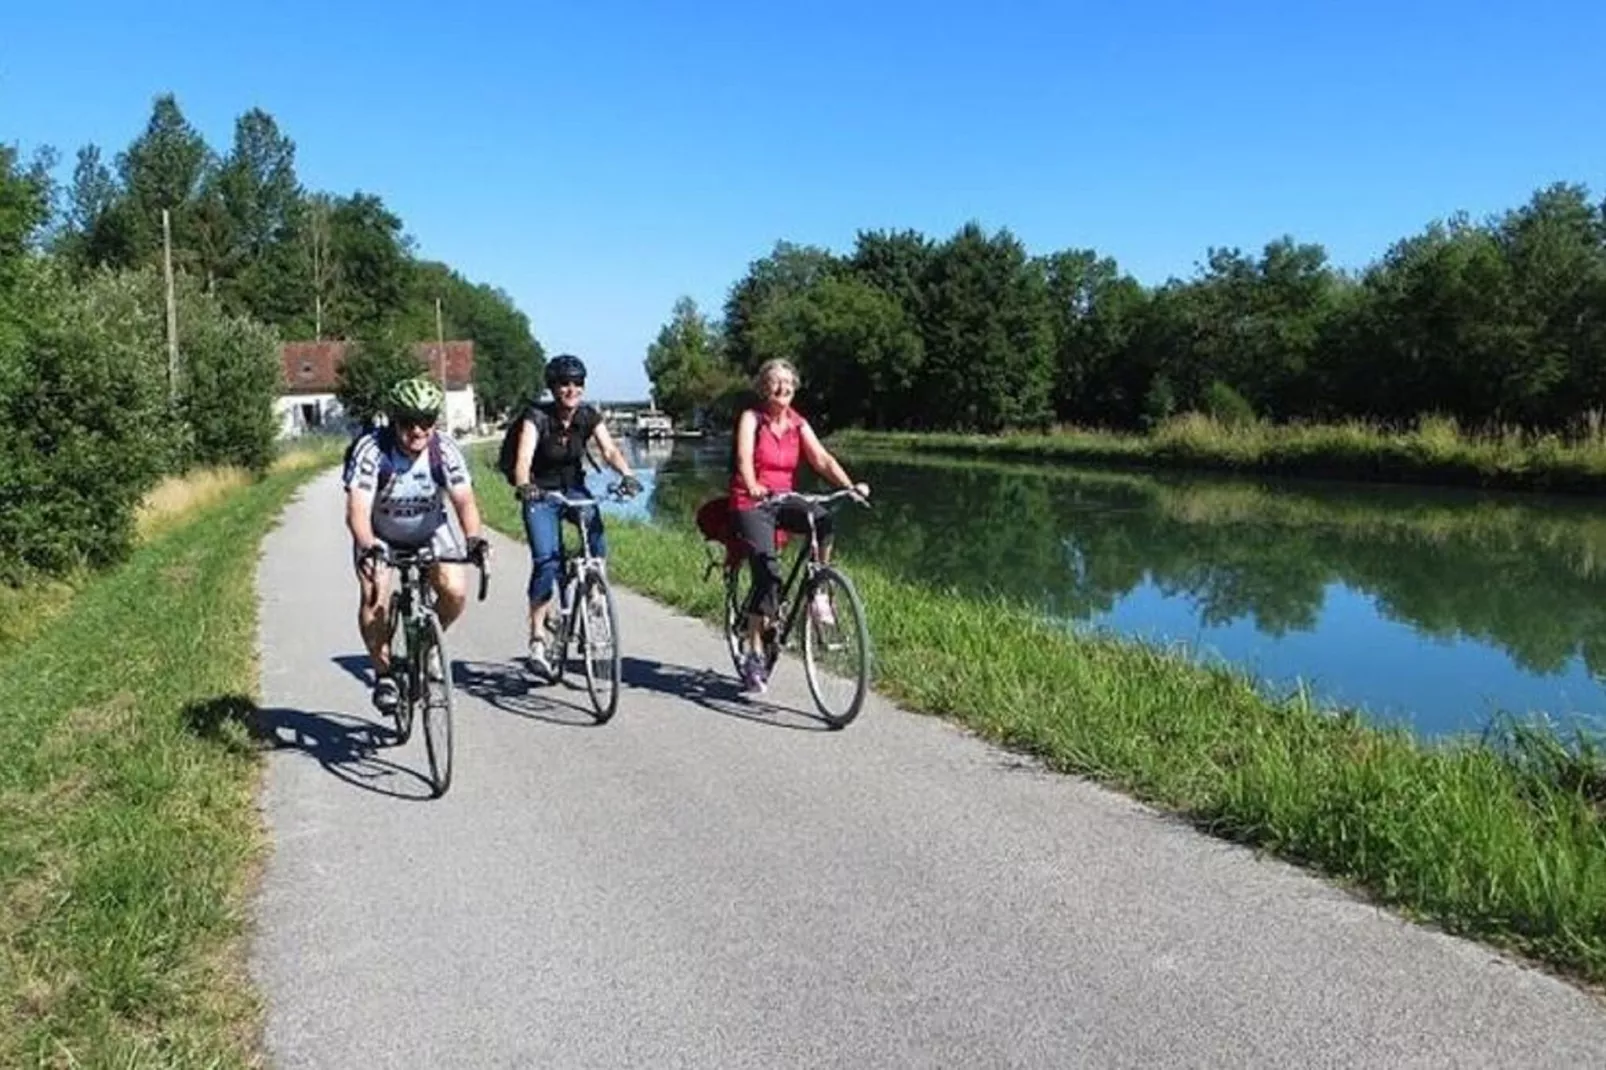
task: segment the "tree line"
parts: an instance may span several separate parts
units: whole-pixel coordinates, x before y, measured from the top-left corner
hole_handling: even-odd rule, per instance
[[[1452,417],[1467,429],[1512,426],[1561,432],[1598,431],[1606,403],[1606,209],[1581,185],[1561,183],[1540,189],[1524,205],[1478,222],[1461,213],[1393,244],[1382,257],[1357,272],[1336,268],[1321,245],[1279,238],[1256,253],[1213,247],[1191,277],[1146,287],[1097,250],[1079,248],[1033,256],[1008,229],[989,234],[972,222],[940,242],[912,230],[861,231],[846,254],[782,241],[732,285],[717,321],[682,297],[646,355],[656,402],[679,417],[725,413],[740,400],[745,379],[765,359],[784,356],[800,366],[809,415],[829,427],[996,432],[1065,423],[1122,430],[1144,429],[1183,411],[1201,411],[1226,421],[1367,421],[1386,426],[1408,425],[1427,413]]]
[[[356,342],[345,385],[354,398],[366,397],[368,382],[424,370],[410,346],[435,337],[437,299],[447,336],[475,341],[477,393],[489,413],[503,412],[537,390],[545,356],[525,317],[499,289],[470,282],[446,264],[419,259],[399,217],[374,193],[333,194],[305,189],[297,176],[294,143],[267,112],[253,108],[237,118],[229,151],[217,153],[187,120],[173,95],[157,96],[145,128],[110,161],[95,144],[79,148],[69,182],[57,182],[55,150],[44,148],[25,161],[17,149],[0,144],[0,409],[11,433],[0,440],[0,581],[116,561],[131,546],[134,508],[158,478],[204,464],[236,464],[260,472],[272,459],[276,429],[271,408],[283,384],[278,346],[288,340],[327,339]],[[175,368],[167,351],[164,253],[171,249],[179,356]]]

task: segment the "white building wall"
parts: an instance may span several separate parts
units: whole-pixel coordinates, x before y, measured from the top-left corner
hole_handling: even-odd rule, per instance
[[[274,412],[279,424],[279,438],[295,437],[313,431],[335,432],[346,430],[346,417],[343,409],[333,393],[313,394],[280,395],[274,402]],[[452,434],[459,437],[477,430],[478,415],[476,394],[471,384],[462,389],[447,391],[446,397],[445,425]]]
[[[279,424],[279,438],[295,437],[311,431],[335,431],[344,429],[345,418],[343,409],[333,393],[282,395],[274,401],[274,412]]]
[[[477,400],[472,384],[467,384],[464,388],[446,391],[446,411],[445,416],[447,429],[456,437],[473,433],[477,428],[478,421]]]

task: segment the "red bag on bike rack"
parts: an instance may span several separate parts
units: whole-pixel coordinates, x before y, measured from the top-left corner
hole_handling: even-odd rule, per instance
[[[736,532],[729,496],[721,496],[707,501],[696,509],[695,520],[697,528],[707,540],[721,544],[725,547],[727,566],[739,563],[746,555],[746,545]],[[787,532],[778,529],[776,533],[776,550],[783,549],[787,543]]]
[[[721,496],[707,501],[696,509],[695,519],[698,529],[707,540],[721,544],[725,547],[727,567],[741,559],[743,547],[736,535],[728,496]]]

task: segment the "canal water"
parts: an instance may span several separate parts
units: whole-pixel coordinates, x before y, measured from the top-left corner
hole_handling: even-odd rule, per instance
[[[1424,736],[1479,731],[1500,711],[1600,729],[1606,713],[1606,505],[1585,499],[1450,490],[964,461],[879,452],[841,456],[855,477],[872,484],[875,510],[845,509],[838,518],[844,552],[912,582],[979,595],[1001,593],[1068,627],[1109,632],[1182,649],[1200,660],[1220,659],[1253,672],[1271,694],[1305,685],[1323,705],[1355,707],[1374,720],[1408,724]],[[696,505],[725,485],[728,443],[683,441],[635,447],[647,492],[630,508],[658,523],[689,526]]]

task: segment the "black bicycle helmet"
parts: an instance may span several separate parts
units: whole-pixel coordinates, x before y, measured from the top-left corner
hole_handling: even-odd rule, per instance
[[[553,389],[558,382],[574,380],[584,384],[587,374],[586,366],[579,358],[571,354],[560,354],[547,363],[545,370],[545,383],[549,389]]]

